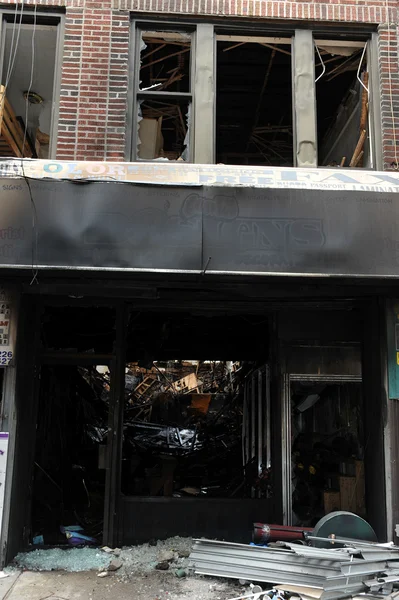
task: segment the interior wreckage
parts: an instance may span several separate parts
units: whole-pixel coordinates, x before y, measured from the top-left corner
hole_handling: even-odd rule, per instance
[[[124,497],[147,497],[235,499],[273,499],[275,473],[272,460],[273,424],[269,365],[255,359],[256,355],[264,356],[268,322],[247,315],[235,318],[233,328],[229,318],[193,315],[152,313],[151,324],[156,352],[165,358],[156,361],[148,352],[148,321],[133,313],[130,326],[135,332],[134,342],[128,342],[127,357],[139,354],[144,358],[126,362],[123,407],[121,490]],[[59,527],[68,523],[77,523],[93,538],[100,539],[103,528],[109,422],[109,410],[112,381],[109,364],[86,364],[43,365],[41,372],[34,466],[32,517],[32,537],[43,536],[47,544],[59,543],[65,538]],[[326,513],[339,508],[365,515],[363,406],[360,381],[314,381],[310,377],[305,381],[292,381],[290,388],[290,412],[292,483],[292,524],[311,526]],[[46,314],[42,336],[44,348],[71,347],[86,352],[88,362],[93,351],[102,352],[112,344],[113,311],[98,309],[97,319],[91,319],[86,309],[66,311],[54,308]],[[217,356],[228,347],[236,355],[245,336],[251,342],[246,351],[248,361],[173,359],[188,339],[197,339],[197,351],[202,355],[211,347]],[[77,321],[83,330],[76,334]]]
[[[283,43],[271,42],[269,38],[253,35],[219,35],[216,40],[216,162],[226,164],[294,166],[294,143],[292,93],[292,65],[291,38],[287,37]],[[137,92],[137,158],[147,160],[192,160],[190,144],[190,129],[193,125],[191,107],[195,89],[190,32],[158,31],[141,31],[138,79],[140,83]],[[369,77],[367,67],[366,45],[358,42],[338,42],[316,39],[314,53],[317,119],[318,164],[325,166],[352,167],[367,167],[370,162],[369,135]]]

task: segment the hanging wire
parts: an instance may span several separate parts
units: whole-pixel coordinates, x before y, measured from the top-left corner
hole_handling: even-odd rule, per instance
[[[326,68],[318,48],[317,44],[316,43],[314,44],[319,57],[320,61],[322,65],[322,73],[316,78],[315,83],[317,83],[320,78],[325,74]]]
[[[29,85],[25,99],[25,118],[23,143],[21,155],[21,166],[24,179],[28,189],[30,200],[32,216],[32,278],[30,284],[38,283],[37,277],[38,275],[37,261],[38,247],[38,229],[37,225],[38,221],[37,210],[32,191],[31,184],[25,173],[24,164],[24,159],[25,147],[27,136],[29,112],[29,98],[33,83],[35,60],[35,45],[37,25],[37,6],[35,3],[34,10],[34,18],[31,45],[31,68]]]
[[[14,47],[14,40],[15,36],[16,26],[18,11],[18,4],[15,5],[14,19],[12,33],[11,43],[10,47],[10,51],[8,59],[8,64],[6,76],[6,83],[9,78],[10,71],[11,67],[12,58]]]
[[[10,79],[11,67],[13,57],[14,47],[14,42],[18,12],[18,4],[15,5],[14,19],[12,33],[8,63],[5,82],[4,86],[4,90],[0,97],[0,104],[3,101],[6,91],[7,86]]]
[[[369,94],[369,90],[365,85],[362,80],[360,76],[360,72],[364,57],[366,52],[367,46],[367,42],[366,42],[362,53],[357,71],[357,78],[360,83],[367,93]]]
[[[22,157],[24,157],[25,145],[27,136],[28,122],[29,104],[30,104],[29,100],[30,94],[32,90],[34,74],[35,56],[35,40],[36,36],[37,16],[37,6],[35,3],[34,10],[34,20],[32,36],[31,45],[31,66],[30,79],[28,89],[25,96],[25,122],[23,143],[22,152]]]
[[[12,75],[18,50],[19,41],[20,35],[25,3],[24,5],[25,0],[22,0],[21,5],[21,9],[18,27],[16,40],[15,44],[14,53],[12,57],[11,63],[9,62],[5,85],[5,88],[7,88]],[[15,36],[15,31],[16,17],[14,21],[12,39],[12,43]],[[14,49],[11,46],[10,51],[10,59]]]

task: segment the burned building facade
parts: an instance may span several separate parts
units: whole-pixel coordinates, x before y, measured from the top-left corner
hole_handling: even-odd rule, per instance
[[[340,508],[367,518],[381,540],[393,539],[399,519],[398,421],[399,377],[399,184],[397,144],[399,138],[397,2],[291,2],[287,0],[45,0],[1,4],[0,45],[0,266],[1,418],[0,451],[1,560],[4,564],[27,545],[91,542],[126,545],[179,534],[249,541],[254,521],[311,527],[325,514]]]

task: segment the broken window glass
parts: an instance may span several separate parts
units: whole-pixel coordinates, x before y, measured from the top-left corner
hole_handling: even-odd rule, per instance
[[[318,149],[318,166],[343,167],[359,168],[371,166],[370,144],[368,123],[369,99],[368,73],[365,52],[365,45],[360,42],[351,42],[317,41],[315,48],[316,82]]]
[[[187,160],[187,156],[190,107],[190,103],[186,100],[180,101],[163,99],[145,100],[140,101],[139,127],[138,134],[138,157],[142,159],[151,160],[155,159],[174,160]]]
[[[190,58],[191,42],[190,35],[186,33],[176,32],[163,32],[155,31],[142,33],[140,76],[140,91],[150,91],[190,92]]]
[[[190,157],[189,138],[191,103],[191,35],[186,32],[162,31],[141,31],[140,36],[140,61],[138,77],[139,83],[137,92],[136,111],[137,120],[136,149],[136,158],[143,160],[181,160],[188,161]]]

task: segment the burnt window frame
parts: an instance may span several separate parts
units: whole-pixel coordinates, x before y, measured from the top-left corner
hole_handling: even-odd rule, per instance
[[[188,27],[185,25],[166,23],[150,23],[137,21],[132,23],[133,30],[132,35],[133,46],[131,54],[133,54],[132,66],[130,74],[130,78],[132,83],[131,88],[132,101],[131,122],[131,143],[129,160],[140,162],[153,162],[158,159],[145,159],[138,156],[139,125],[138,117],[140,101],[157,99],[161,98],[165,99],[187,100],[190,107],[190,122],[186,124],[190,130],[190,140],[188,148],[188,160],[183,161],[186,163],[193,163],[193,151],[192,134],[193,130],[194,80],[194,47],[196,28],[192,26]],[[183,92],[140,90],[140,84],[141,58],[141,42],[143,38],[143,34],[152,31],[188,34],[190,38],[190,80],[188,92]],[[167,162],[175,163],[178,160],[168,160]]]
[[[317,40],[327,40],[332,46],[335,41],[359,42],[367,45],[366,54],[369,76],[369,96],[368,137],[370,148],[370,166],[364,167],[369,170],[381,170],[383,166],[378,55],[378,45],[379,35],[375,27],[363,28],[362,32],[346,26],[328,27],[324,24],[304,24],[301,28],[294,22],[262,24],[254,21],[249,24],[242,21],[234,20],[227,24],[225,20],[215,19],[204,22],[193,19],[179,20],[176,16],[173,20],[146,18],[138,15],[131,20],[131,40],[129,78],[129,97],[125,160],[136,161],[137,119],[137,96],[136,91],[141,52],[137,52],[137,31],[192,31],[191,62],[191,83],[192,105],[190,125],[190,155],[186,163],[199,164],[216,164],[216,87],[217,81],[216,62],[218,37],[246,35],[253,37],[261,36],[278,39],[291,37],[292,57],[293,133],[293,167],[331,168],[318,165],[316,85],[315,61],[312,59],[313,79],[312,91],[314,106],[313,119],[315,123],[313,157],[313,164],[301,164],[297,157],[297,136],[301,117],[297,113],[295,99],[295,47],[299,37],[307,35],[309,55],[313,53]],[[207,48],[207,73],[202,78],[200,72],[204,43],[211,32],[212,38],[212,57],[209,53],[210,44]],[[206,114],[200,113],[201,105],[206,107]]]

